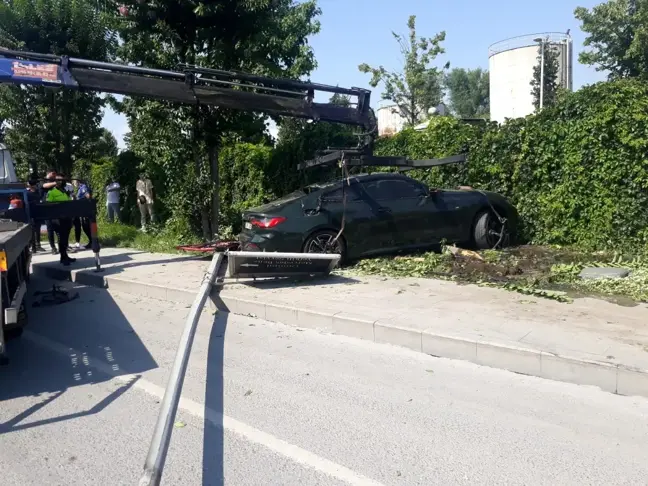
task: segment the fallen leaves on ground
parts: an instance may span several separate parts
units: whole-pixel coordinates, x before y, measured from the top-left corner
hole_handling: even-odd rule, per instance
[[[363,260],[348,269],[345,273],[391,277],[435,278],[492,287],[497,287],[527,295],[569,303],[573,297],[586,296],[605,298],[615,298],[618,303],[648,302],[648,258],[609,252],[587,252],[576,249],[553,246],[540,246],[526,245],[500,251],[490,250],[477,252],[450,246],[443,247],[441,252],[432,252],[414,255],[377,258]],[[582,280],[579,275],[584,267],[620,267],[630,269],[631,273],[627,278],[613,279]]]

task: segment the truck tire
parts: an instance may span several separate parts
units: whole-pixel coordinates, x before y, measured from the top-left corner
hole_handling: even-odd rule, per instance
[[[8,329],[5,330],[5,341],[9,341],[20,338],[22,336],[24,329],[25,328],[21,326],[19,327],[15,327]]]

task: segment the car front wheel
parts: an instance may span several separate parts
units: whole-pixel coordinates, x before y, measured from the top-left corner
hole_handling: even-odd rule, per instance
[[[342,236],[336,240],[337,234],[339,233],[329,230],[322,230],[324,231],[319,231],[308,237],[304,244],[303,249],[303,253],[318,253],[337,254],[341,255],[341,261],[344,261],[346,254],[346,248]]]
[[[476,248],[480,250],[491,249],[499,249],[509,246],[511,240],[510,229],[507,222],[502,223],[492,211],[484,211],[477,216],[473,233],[474,241]]]

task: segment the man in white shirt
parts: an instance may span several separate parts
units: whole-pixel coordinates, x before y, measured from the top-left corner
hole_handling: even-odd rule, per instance
[[[153,208],[154,200],[154,196],[153,185],[151,181],[145,173],[139,175],[139,179],[136,184],[137,198],[137,202],[141,216],[141,227],[143,231],[146,231],[147,221],[147,214],[152,225],[155,221],[155,217]]]
[[[120,217],[120,186],[118,182],[113,178],[111,183],[106,186],[106,201],[108,221],[112,223],[116,216],[117,222],[121,222]]]

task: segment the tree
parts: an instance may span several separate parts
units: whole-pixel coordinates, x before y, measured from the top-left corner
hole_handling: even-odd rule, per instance
[[[580,7],[575,10],[575,17],[581,21],[581,30],[588,34],[584,42],[585,46],[592,49],[579,54],[579,61],[587,65],[596,66],[597,71],[606,71],[610,80],[629,77],[648,78],[648,0],[610,0],[590,9]]]
[[[56,91],[39,87],[10,85],[0,87],[0,116],[7,124],[5,139],[19,162],[29,161],[33,169],[55,168],[66,173],[71,172],[74,159],[89,156],[89,146],[101,136],[100,124],[104,101],[98,94],[73,92],[68,90]],[[5,0],[0,3],[0,44],[6,47],[52,54],[108,60],[115,45],[115,37],[109,33],[106,17],[95,9],[93,0]]]
[[[450,102],[450,109],[456,115],[462,118],[480,118],[489,116],[489,72],[480,68],[472,69],[455,68],[446,74],[444,81],[445,87],[447,88]]]
[[[560,84],[559,83],[559,58],[560,52],[557,47],[545,41],[544,46],[544,55],[542,46],[539,47],[538,61],[537,65],[533,67],[533,77],[531,83],[530,82],[534,105],[537,111],[541,106],[541,99],[542,97],[542,107],[552,106],[556,101]],[[541,79],[544,75],[542,95],[541,94]],[[543,58],[544,60],[544,73],[542,69]]]
[[[373,75],[369,84],[375,88],[380,82],[384,83],[384,90],[382,94],[382,99],[391,101],[396,104],[399,113],[405,120],[407,125],[416,125],[426,118],[429,109],[439,104],[443,98],[442,79],[442,70],[430,65],[438,56],[446,51],[440,45],[445,39],[445,32],[440,32],[431,38],[417,37],[416,28],[416,16],[412,15],[408,21],[409,36],[406,40],[402,35],[391,32],[399,45],[405,60],[402,72],[388,70],[382,66],[375,68],[365,63],[359,65],[359,71]],[[443,69],[450,67],[448,62]]]
[[[112,132],[107,129],[102,127],[99,130],[100,135],[90,143],[87,149],[92,158],[98,159],[104,157],[116,157],[119,151],[118,146],[118,142]]]
[[[307,43],[307,37],[319,31],[319,24],[316,20],[320,13],[314,1],[270,0],[248,1],[226,0],[196,3],[188,0],[173,0],[148,4],[133,0],[124,2],[129,14],[119,31],[124,42],[119,54],[124,60],[152,67],[172,69],[182,63],[229,70],[247,71],[262,75],[298,78],[311,72],[316,65],[312,50]],[[199,218],[204,238],[210,238],[218,233],[219,215],[219,174],[218,151],[224,136],[235,131],[242,138],[258,136],[265,130],[264,116],[204,106],[175,106],[169,103],[128,99],[119,107],[129,117],[131,146],[163,180],[169,190],[169,202],[177,213],[194,221]],[[193,203],[187,207],[186,200],[190,195]]]

